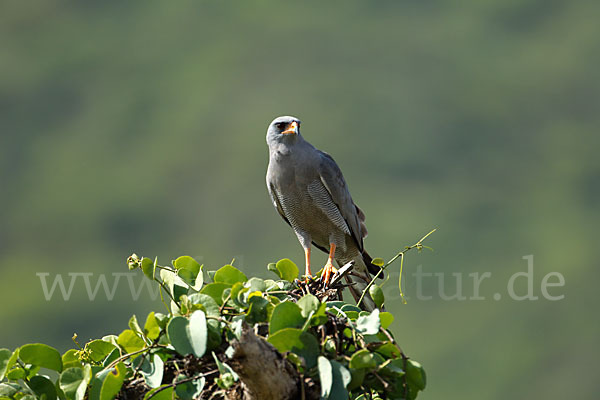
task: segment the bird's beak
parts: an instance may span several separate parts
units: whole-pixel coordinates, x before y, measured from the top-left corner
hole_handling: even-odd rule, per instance
[[[288,127],[285,131],[282,131],[282,134],[298,134],[298,124],[295,120],[294,122],[290,123]]]

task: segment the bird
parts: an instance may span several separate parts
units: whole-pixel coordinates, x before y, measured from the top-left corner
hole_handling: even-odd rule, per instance
[[[266,175],[267,188],[274,207],[283,219],[291,226],[304,250],[305,256],[305,277],[311,277],[311,244],[328,254],[328,259],[321,276],[326,286],[337,269],[333,265],[333,260],[341,267],[350,261],[354,263],[351,278],[353,284],[348,288],[357,302],[362,292],[370,281],[370,274],[378,274],[380,267],[372,263],[372,259],[364,249],[363,240],[367,235],[364,212],[353,202],[346,182],[338,165],[329,154],[316,148],[302,137],[300,130],[301,120],[292,116],[281,116],[274,119],[268,126],[266,140],[269,150],[269,162]],[[376,308],[375,304],[367,293],[360,306],[370,311]]]

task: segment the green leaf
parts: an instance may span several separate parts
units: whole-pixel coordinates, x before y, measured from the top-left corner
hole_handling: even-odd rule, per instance
[[[3,380],[5,375],[8,368],[8,363],[13,353],[13,352],[8,349],[3,348],[1,349],[0,350],[0,381],[2,381]]]
[[[147,317],[144,326],[144,333],[148,338],[152,340],[156,340],[160,335],[160,326],[154,312],[150,312]]]
[[[299,270],[295,263],[289,259],[286,258],[278,261],[275,266],[278,274],[280,278],[287,281],[292,282],[297,278],[299,274]]]
[[[198,274],[201,268],[201,266],[196,260],[189,256],[181,256],[172,262],[176,270],[187,269]]]
[[[323,348],[325,352],[331,354],[331,355],[335,354],[337,349],[335,340],[332,338],[327,338],[323,344]]]
[[[142,260],[141,264],[141,268],[145,276],[152,280],[154,279],[155,263],[150,259],[146,257],[145,256]]]
[[[100,400],[101,389],[104,382],[106,378],[115,369],[100,369],[98,372],[98,368],[103,368],[101,367],[92,367],[92,373],[93,375],[89,385],[89,389],[88,396],[89,400]],[[64,400],[64,394],[57,393],[60,399]],[[112,352],[119,352],[119,349],[116,349]],[[60,389],[57,390],[60,391]]]
[[[121,349],[119,348],[115,348],[106,358],[103,362],[102,364],[104,367],[108,367],[110,365],[121,356]]]
[[[377,266],[382,267],[385,265],[385,261],[381,258],[377,257],[372,259],[371,263]]]
[[[140,369],[140,371],[147,385],[151,388],[156,388],[160,386],[162,382],[164,369],[164,363],[161,357],[157,354],[153,354],[150,361],[144,357]]]
[[[26,373],[24,369],[20,367],[16,367],[7,372],[6,375],[7,379],[15,381],[20,379],[24,379],[26,375]]]
[[[311,334],[298,329],[290,328],[284,328],[269,336],[268,341],[270,343],[279,351],[283,353],[290,351],[295,353],[305,359],[307,367],[310,368],[314,367],[317,363],[317,358],[320,351],[319,344],[316,338]]]
[[[330,360],[331,365],[333,374],[333,383],[329,397],[330,400],[348,400],[348,392],[346,388],[349,384],[351,380],[351,376],[350,371],[341,364],[334,360]]]
[[[19,356],[20,348],[17,348],[12,354],[12,355],[8,361],[6,366],[7,370],[17,363]]]
[[[247,323],[252,324],[264,322],[267,322],[270,314],[272,314],[274,307],[268,300],[260,296],[253,296],[248,299],[249,306],[247,310],[245,319]]]
[[[214,278],[214,282],[223,283],[232,285],[238,282],[244,283],[248,280],[245,274],[236,268],[231,265],[225,265],[216,271]]]
[[[401,356],[401,353],[399,349],[393,343],[389,342],[386,343],[376,348],[375,351],[380,354],[387,358],[391,358],[392,359],[397,358]]]
[[[87,386],[91,379],[92,375],[91,371],[91,367],[88,363],[84,368],[69,368],[62,372],[59,378],[58,383],[60,388],[66,396],[68,400],[83,400],[87,389]]]
[[[155,313],[154,315],[161,330],[165,330],[168,322],[170,319],[171,318],[167,315],[160,313]]]
[[[111,335],[106,335],[101,338],[104,341],[111,343],[116,346],[118,346],[117,339],[118,341],[118,337],[119,336],[110,334]]]
[[[105,359],[116,347],[111,343],[106,341],[100,340],[93,340],[86,345],[86,347],[90,352],[90,358],[95,362],[99,362]]]
[[[56,400],[57,396],[56,389],[53,383],[47,378],[43,376],[37,375],[32,377],[29,381],[28,385],[35,394],[40,398],[44,395],[46,400]]]
[[[244,286],[241,282],[238,282],[233,285],[229,294],[234,301],[237,305],[245,308],[247,305],[243,298],[244,293],[248,292],[250,290]],[[225,291],[222,296],[224,302],[227,295]]]
[[[363,349],[354,353],[350,359],[349,366],[356,369],[363,368],[370,369],[376,367],[376,362],[374,357],[372,353],[365,349]]]
[[[206,317],[204,312],[200,310],[196,310],[191,316],[189,320],[188,332],[189,338],[193,351],[193,353],[196,357],[201,358],[205,353],[207,345],[207,338],[208,334],[207,327]]]
[[[369,293],[371,297],[375,303],[378,308],[380,308],[383,304],[385,300],[383,291],[380,286],[376,285],[378,284],[373,284],[369,289]]]
[[[222,341],[222,330],[220,322],[210,318],[207,322],[208,333],[207,344],[207,349],[213,350],[217,348],[221,345]]]
[[[215,300],[210,295],[202,293],[196,293],[189,296],[190,302],[195,305],[201,305],[204,312],[205,310],[206,315],[218,317],[220,314],[220,310],[219,306]],[[214,285],[210,284],[206,286]]]
[[[379,310],[376,309],[368,315],[361,316],[357,319],[356,326],[357,331],[363,334],[368,335],[373,335],[378,333],[380,328]]]
[[[184,356],[189,354],[193,354],[199,358],[203,356],[207,348],[208,330],[205,313],[201,310],[196,310],[191,316],[189,320],[184,317],[174,317],[169,323],[167,327],[167,334],[170,341],[177,352]]]
[[[191,257],[187,256],[181,256],[174,261],[173,264],[179,275],[184,281],[196,291],[200,290],[203,284],[203,276],[201,272],[202,266],[195,260]]]
[[[332,367],[329,361],[326,357],[320,356],[318,358],[318,365],[319,377],[321,389],[321,398],[328,399],[330,394],[333,383],[333,376]]]
[[[21,388],[19,385],[12,383],[0,383],[0,399],[6,398],[10,398],[21,390]]]
[[[217,282],[219,283],[211,283],[203,287],[200,293],[205,294],[213,298],[219,306],[223,304],[222,294],[225,289],[233,287],[232,285],[227,283]]]
[[[175,390],[178,397],[183,400],[192,400],[198,398],[202,392],[206,381],[203,376],[199,378],[192,381],[186,382],[181,384],[177,383],[177,382],[188,378],[184,375],[178,375],[176,382],[177,386]]]
[[[300,307],[301,313],[304,318],[307,318],[311,312],[316,313],[318,310],[321,304],[317,297],[311,294],[307,294],[300,299],[296,304]]]
[[[79,358],[78,354],[78,350],[72,349],[70,349],[62,355],[63,370],[64,369],[75,367],[81,368],[82,364]]]
[[[362,368],[358,369],[351,368],[351,381],[347,386],[349,390],[353,390],[361,386],[363,383],[366,373],[366,369]]]
[[[132,330],[139,336],[143,338],[144,337],[144,333],[139,324],[136,316],[134,313],[130,319],[128,323],[129,328]]]
[[[24,363],[38,366],[61,372],[62,370],[62,361],[60,353],[56,349],[44,344],[36,343],[38,344],[28,344],[21,347],[19,351],[19,357]]]
[[[328,322],[328,318],[326,313],[326,309],[327,307],[326,303],[321,303],[311,319],[311,323],[313,326],[317,326],[325,324]]]
[[[387,329],[392,323],[394,320],[394,316],[389,312],[381,312],[380,315],[381,326],[383,329]]]
[[[25,368],[26,372],[26,379],[28,379],[36,375],[37,375],[41,368],[42,367],[36,366],[29,366]],[[64,369],[64,364],[63,366],[63,371]]]
[[[167,327],[167,333],[169,340],[177,352],[182,355],[185,356],[193,353],[193,349],[188,336],[188,330],[189,320],[184,317],[179,316],[172,318]]]
[[[403,371],[404,365],[404,360],[400,358],[392,359],[388,360],[382,364],[379,368],[379,372],[384,376],[388,376],[393,379],[397,379],[405,374],[404,369]]]
[[[188,286],[177,274],[169,270],[161,269],[160,272],[160,276],[164,283],[175,300],[179,300],[179,297],[185,294],[187,294]]]
[[[146,400],[150,399],[155,400],[171,400],[175,397],[173,397],[173,393],[174,389],[171,385],[164,385],[160,387],[153,389],[146,393],[146,394],[143,399]],[[154,395],[157,391],[158,393],[159,394]],[[168,387],[165,389],[161,389],[165,387]]]
[[[337,308],[341,309],[341,308],[348,303],[341,301],[327,301],[326,303],[328,308]]]
[[[423,390],[426,385],[426,375],[424,370],[420,363],[409,359],[406,365],[406,373],[408,381],[414,385],[418,390]]]
[[[248,281],[243,285],[249,289],[249,293],[256,292],[256,291],[260,292],[264,292],[267,290],[267,286],[264,280],[259,278],[253,277],[248,280]]]
[[[106,375],[106,377],[103,382],[100,392],[100,400],[113,400],[120,391],[127,374],[127,369],[125,365],[121,362],[116,365],[116,368]]]
[[[278,331],[285,328],[298,328],[303,326],[305,319],[302,315],[300,307],[296,304],[292,302],[287,301],[279,304],[274,308],[271,318],[269,328],[269,334],[273,334]]]
[[[356,306],[351,304],[345,304],[341,307],[341,311],[344,311],[342,312],[346,313],[349,311],[353,311],[359,313],[363,311],[363,310]]]
[[[140,350],[145,347],[145,343],[133,330],[129,329],[124,331],[118,336],[117,343],[126,351],[124,352],[128,353],[134,352]]]
[[[214,270],[210,270],[206,272],[208,273],[207,274],[209,278],[212,282],[214,282],[214,278],[216,271]]]
[[[239,376],[237,374],[228,364],[223,362],[218,358],[214,352],[212,352],[213,359],[214,359],[219,371],[221,376],[222,382],[226,388],[231,386],[234,382],[239,380]],[[217,384],[219,381],[217,378]],[[223,387],[221,384],[219,386]]]
[[[351,321],[355,321],[358,319],[359,315],[359,313],[355,311],[346,311],[345,313],[349,320],[350,319]]]

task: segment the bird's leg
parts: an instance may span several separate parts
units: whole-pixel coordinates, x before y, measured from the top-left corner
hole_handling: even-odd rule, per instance
[[[331,242],[328,260],[323,270],[322,277],[322,279],[325,287],[326,286],[328,285],[330,281],[332,276],[337,270],[333,265],[333,261],[335,254],[336,245],[332,243]]]
[[[306,264],[305,271],[305,277],[307,283],[308,281],[312,275],[310,267],[310,259],[311,251],[310,247],[309,247],[305,249],[305,266]]]

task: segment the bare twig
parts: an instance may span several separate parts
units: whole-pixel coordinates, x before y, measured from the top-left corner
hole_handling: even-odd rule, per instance
[[[426,238],[436,231],[436,229],[434,229],[424,236],[416,243],[410,246],[405,247],[405,249],[398,253],[387,262],[377,273],[371,280],[363,291],[359,300],[356,305],[359,306],[363,300],[366,294],[375,281],[383,272],[390,264],[400,257],[401,258],[400,279],[401,282],[402,274],[403,261],[405,253],[415,248],[420,251],[424,247],[422,243]],[[404,302],[404,297],[402,292],[400,283],[399,282],[400,289],[400,293]]]

